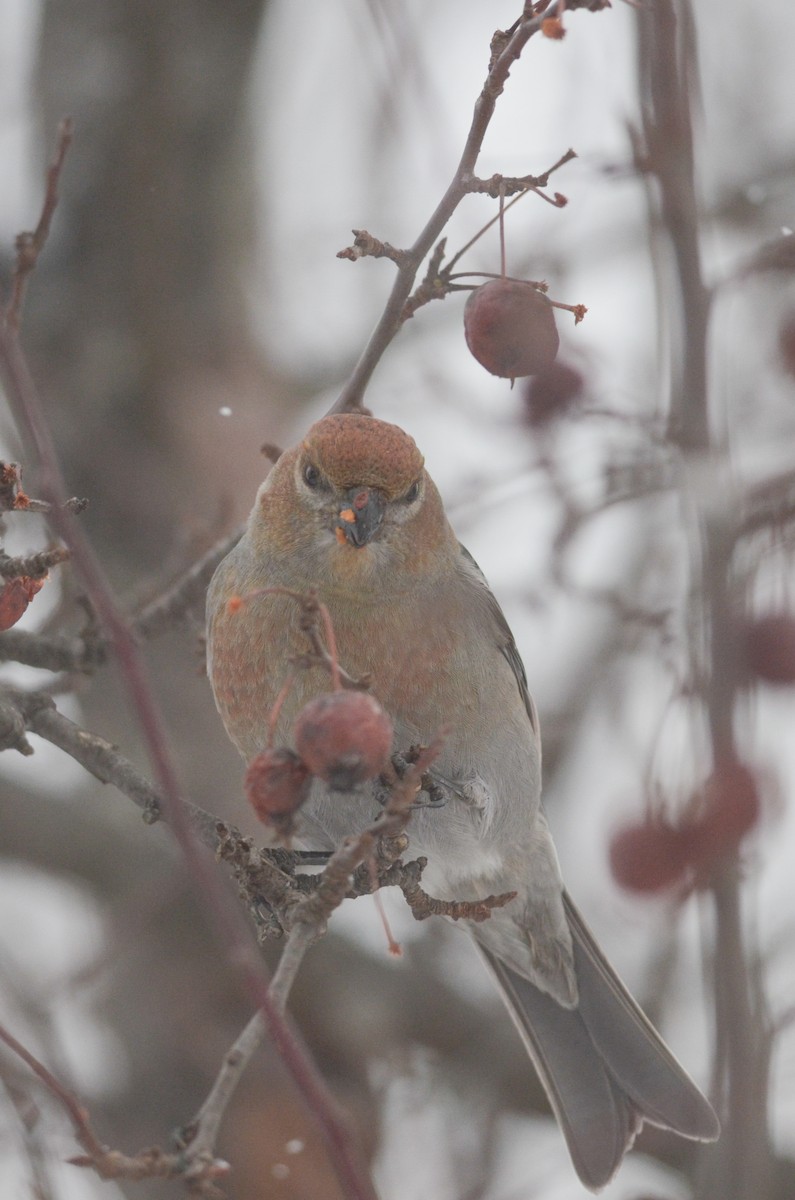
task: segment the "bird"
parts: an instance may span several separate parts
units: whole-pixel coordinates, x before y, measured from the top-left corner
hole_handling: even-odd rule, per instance
[[[407,826],[410,854],[428,858],[422,885],[438,898],[464,901],[513,890],[515,899],[470,928],[537,1069],[582,1184],[595,1192],[611,1180],[644,1121],[698,1142],[716,1140],[719,1121],[711,1105],[662,1040],[608,962],[566,890],[541,799],[541,749],[539,722],[524,668],[506,618],[475,561],[459,543],[417,445],[404,429],[362,411],[332,413],[315,423],[297,445],[281,454],[258,491],[244,534],[213,575],[207,598],[207,670],[224,727],[247,762],[269,745],[269,716],[295,658],[307,650],[298,607],[287,591],[314,592],[330,613],[340,663],[351,676],[368,677],[371,691],[393,721],[395,751],[430,742],[443,725],[447,731],[432,770],[445,802],[417,806]],[[373,822],[380,801],[366,786],[333,793],[317,779],[300,814],[300,845],[329,851]],[[275,723],[279,741],[290,746],[295,718],[307,701],[329,689],[329,675],[320,663],[298,673]]]

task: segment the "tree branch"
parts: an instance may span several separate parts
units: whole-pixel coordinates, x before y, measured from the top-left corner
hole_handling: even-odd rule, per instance
[[[361,406],[366,388],[382,355],[398,331],[406,315],[412,315],[405,308],[413,287],[419,267],[436,242],[462,199],[475,185],[475,166],[498,99],[504,88],[511,70],[530,38],[541,29],[545,14],[534,12],[535,6],[526,4],[522,15],[508,32],[495,34],[492,44],[492,55],[486,79],[475,105],[472,121],[459,162],[452,179],[440,201],[411,248],[401,252],[397,275],[385,308],[350,378],[330,411],[345,412]],[[569,0],[568,9],[587,8],[593,10],[604,7],[603,0]],[[552,0],[546,12],[557,12],[557,0]]]

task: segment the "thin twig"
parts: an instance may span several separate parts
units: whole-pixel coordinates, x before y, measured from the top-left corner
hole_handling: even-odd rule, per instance
[[[11,462],[0,462],[0,512],[12,511],[16,512],[49,513],[52,505],[47,501],[29,496],[22,487],[22,469],[19,464]],[[88,500],[72,497],[67,499],[66,506],[71,511],[77,514],[82,513],[88,507]]]
[[[476,103],[472,121],[456,171],[442,198],[400,266],[385,308],[350,378],[330,411],[340,413],[361,407],[365,390],[380,359],[405,319],[405,307],[421,264],[441,235],[450,218],[475,178],[474,173],[484,138],[494,112],[497,100],[505,87],[511,68],[520,56],[528,40],[540,30],[544,14],[532,12],[526,5],[523,13],[507,35],[496,36],[492,43],[492,55],[486,80]],[[592,7],[586,0],[574,0],[569,8]]]
[[[0,549],[0,577],[7,579],[26,577],[37,579],[43,579],[52,567],[67,561],[69,557],[69,551],[64,547],[55,547],[51,549],[20,557],[9,557]]]
[[[75,635],[57,634],[47,635],[13,628],[0,633],[0,662],[17,662],[25,665],[55,672],[74,672],[89,673],[107,661],[107,646],[104,639]]]
[[[72,140],[74,128],[72,118],[64,117],[59,126],[55,156],[47,172],[45,197],[38,223],[34,232],[21,232],[16,239],[16,260],[11,289],[11,296],[4,315],[6,324],[14,331],[18,331],[27,282],[36,265],[40,254],[47,240],[53,215],[58,204],[58,184],[68,150]]]
[[[221,1069],[188,1132],[186,1155],[191,1161],[199,1164],[213,1158],[219,1130],[224,1114],[246,1068],[267,1032],[267,1027],[262,1011],[256,1011],[225,1056]],[[272,1001],[279,1011],[284,1012],[287,999],[296,975],[305,954],[316,937],[316,930],[304,923],[298,923],[291,931],[272,979],[269,991]]]
[[[132,627],[138,636],[145,639],[155,637],[203,600],[209,581],[218,565],[236,544],[242,535],[243,529],[237,529],[214,545],[194,563],[162,594],[144,606],[132,619]]]
[[[101,1144],[91,1125],[87,1111],[74,1094],[34,1055],[0,1024],[0,1038],[35,1074],[67,1113],[72,1123],[75,1138],[85,1153],[71,1158],[69,1162],[73,1165],[92,1169],[104,1180],[122,1179],[136,1181],[154,1178],[188,1178],[194,1191],[208,1198],[222,1195],[215,1186],[215,1180],[227,1174],[229,1170],[228,1164],[215,1160],[206,1159],[199,1164],[190,1164],[194,1168],[190,1177],[186,1170],[187,1163],[183,1152],[167,1153],[157,1148],[149,1148],[132,1157]]]
[[[67,1112],[72,1122],[77,1140],[89,1154],[100,1154],[105,1150],[95,1136],[88,1123],[88,1114],[72,1092],[68,1089],[21,1043],[2,1025],[0,1025],[0,1040],[29,1067]]]

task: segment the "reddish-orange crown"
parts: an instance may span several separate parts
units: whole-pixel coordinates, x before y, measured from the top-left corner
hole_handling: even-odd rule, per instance
[[[302,447],[309,458],[340,491],[360,485],[378,488],[391,500],[405,494],[421,473],[424,459],[411,437],[397,426],[366,415],[348,413],[327,416],[310,428]]]

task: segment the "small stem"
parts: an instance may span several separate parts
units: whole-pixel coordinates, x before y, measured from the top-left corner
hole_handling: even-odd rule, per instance
[[[229,1103],[253,1055],[260,1045],[267,1031],[267,1024],[262,1010],[257,1010],[227,1053],[217,1077],[195,1119],[196,1134],[187,1147],[190,1159],[214,1156],[219,1129]],[[269,997],[276,1010],[283,1014],[289,994],[301,962],[316,936],[316,929],[305,923],[297,923],[290,933],[268,990]]]
[[[318,936],[318,930],[310,923],[298,920],[292,927],[272,979],[269,992],[275,1006],[283,1012],[299,968],[307,951]]]
[[[29,1067],[67,1112],[72,1122],[76,1139],[88,1155],[100,1157],[104,1154],[104,1148],[94,1134],[88,1122],[88,1114],[75,1095],[68,1089],[24,1046],[4,1027],[0,1024],[0,1039]]]
[[[453,177],[439,203],[406,256],[405,263],[399,269],[385,308],[350,378],[330,412],[346,412],[360,407],[365,390],[385,350],[400,328],[405,304],[411,292],[419,266],[437,241],[448,221],[467,192],[467,184],[473,175],[485,134],[511,69],[527,42],[541,27],[542,16],[524,14],[517,22],[511,36],[492,64],[475,106],[472,120],[461,157]]]
[[[491,219],[460,249],[454,254],[447,264],[446,271],[449,278],[452,269],[455,265],[477,242],[500,218],[499,212],[496,216]],[[530,189],[516,196],[507,203],[504,208],[505,213],[528,194]]]
[[[337,691],[341,690],[340,672],[336,639],[332,620],[327,606],[319,601],[318,606],[323,623],[330,660],[330,667],[332,683],[332,690]]]
[[[267,749],[272,749],[276,725],[282,708],[294,684],[296,677],[296,673],[292,672],[287,678],[281,688],[272,706],[268,719],[267,736]]]
[[[12,282],[11,297],[4,315],[9,330],[18,331],[27,282],[36,265],[39,256],[48,238],[51,222],[58,203],[58,186],[66,157],[73,138],[74,127],[72,117],[64,117],[59,124],[56,150],[55,155],[47,171],[45,197],[38,223],[34,232],[21,232],[16,239],[16,261]]]

